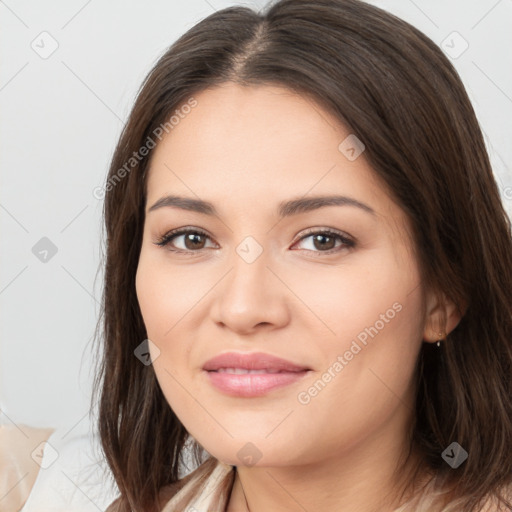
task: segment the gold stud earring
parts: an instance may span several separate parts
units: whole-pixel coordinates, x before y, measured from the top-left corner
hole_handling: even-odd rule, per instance
[[[444,338],[445,337],[443,333],[440,333],[438,334],[439,338],[436,344],[437,344],[437,347],[440,347],[441,346],[441,342]]]

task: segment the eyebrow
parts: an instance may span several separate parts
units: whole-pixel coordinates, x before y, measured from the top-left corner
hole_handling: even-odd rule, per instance
[[[330,206],[349,206],[356,207],[372,215],[376,215],[376,212],[369,206],[353,198],[339,195],[332,195],[328,196],[323,196],[303,197],[278,203],[278,214],[280,218],[287,217],[311,211]],[[214,205],[210,202],[199,199],[173,195],[168,195],[159,199],[148,209],[148,213],[155,210],[165,207],[171,207],[199,213],[211,216],[218,216],[218,213]]]

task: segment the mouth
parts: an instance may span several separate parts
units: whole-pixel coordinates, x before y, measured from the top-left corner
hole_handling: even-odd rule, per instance
[[[220,368],[217,370],[210,370],[219,373],[226,373],[239,375],[246,374],[266,374],[289,373],[295,373],[293,372],[289,372],[285,370],[280,370],[268,368],[262,369],[257,369],[235,368]]]
[[[309,373],[311,369],[271,355],[262,353],[235,353],[231,352],[220,355],[210,360],[202,367],[210,384],[218,390],[227,395],[242,397],[255,397],[264,395],[275,389],[290,385],[301,380]]]

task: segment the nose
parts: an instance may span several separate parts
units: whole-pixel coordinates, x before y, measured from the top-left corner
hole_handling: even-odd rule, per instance
[[[262,328],[267,329],[281,328],[290,321],[289,300],[288,294],[292,294],[276,275],[277,273],[264,252],[254,261],[249,263],[236,253],[232,260],[232,268],[216,288],[216,293],[211,312],[212,318],[216,324],[241,334],[250,334]]]

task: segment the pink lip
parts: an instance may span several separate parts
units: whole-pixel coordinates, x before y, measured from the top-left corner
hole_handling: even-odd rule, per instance
[[[211,359],[204,364],[203,368],[212,385],[226,394],[243,397],[254,397],[263,395],[274,389],[291,384],[301,379],[309,372],[310,368],[264,353],[241,353],[232,352],[222,354]],[[225,369],[256,370],[265,371],[269,373],[252,373],[242,374],[226,373]]]
[[[292,372],[308,370],[311,368],[302,365],[298,365],[284,359],[266,353],[256,352],[252,353],[228,352],[219,355],[209,360],[204,364],[203,369],[207,371],[214,371],[220,368],[238,368],[252,370],[274,370]]]

